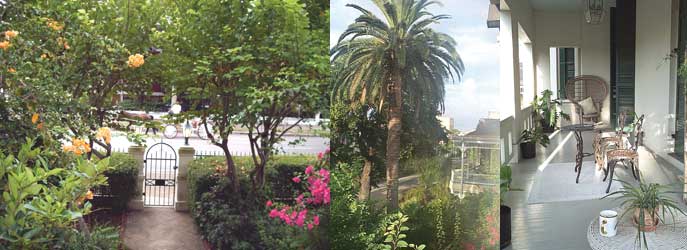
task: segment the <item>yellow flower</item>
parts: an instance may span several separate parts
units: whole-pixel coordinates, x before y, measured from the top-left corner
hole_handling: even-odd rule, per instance
[[[44,54],[41,54],[40,58],[43,59],[47,58],[47,54],[43,53]]]
[[[85,199],[90,200],[92,200],[94,195],[92,191],[90,190],[86,193],[85,198]]]
[[[98,129],[96,136],[97,139],[101,139],[105,141],[108,144],[110,144],[111,140],[111,130],[107,127],[102,127]]]
[[[143,55],[137,53],[137,54],[129,56],[127,63],[128,67],[135,68],[137,68],[143,65],[145,61]]]
[[[61,31],[64,27],[65,26],[60,23],[51,19],[48,19],[47,23],[48,27],[49,27],[56,31]]]
[[[0,42],[0,49],[2,49],[6,51],[11,45],[12,44],[8,41],[4,41]]]
[[[32,116],[31,120],[33,124],[36,124],[39,119],[39,117],[40,117],[38,113],[34,113]]]
[[[10,67],[8,70],[9,73],[16,73],[16,69]]]
[[[5,31],[4,34],[6,39],[9,40],[17,36],[18,34],[18,32],[13,30],[7,30],[9,31]]]
[[[63,37],[59,37],[58,36],[57,41],[59,45],[65,47],[63,48],[67,50],[70,49],[70,47],[67,42]]]

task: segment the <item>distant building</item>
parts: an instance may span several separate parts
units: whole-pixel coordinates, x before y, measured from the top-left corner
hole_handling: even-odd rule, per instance
[[[448,130],[449,130],[453,129],[454,125],[454,120],[452,117],[438,116],[437,117],[437,118],[440,122],[441,126]]]

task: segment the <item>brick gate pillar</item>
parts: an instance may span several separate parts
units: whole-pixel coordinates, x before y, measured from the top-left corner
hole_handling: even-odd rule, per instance
[[[177,185],[176,190],[176,194],[175,211],[189,211],[188,196],[189,189],[188,188],[188,182],[187,178],[188,172],[188,165],[194,158],[195,151],[193,147],[187,147],[183,146],[179,148],[179,163],[176,182]]]
[[[141,146],[129,146],[128,153],[135,159],[137,166],[138,172],[135,189],[134,196],[128,203],[128,208],[132,210],[143,210],[143,183],[145,178],[144,169],[144,159],[145,147]]]

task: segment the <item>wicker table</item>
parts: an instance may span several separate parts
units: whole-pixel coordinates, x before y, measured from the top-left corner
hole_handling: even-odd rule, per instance
[[[587,238],[591,248],[595,250],[636,250],[638,246],[636,242],[637,233],[637,229],[631,221],[631,214],[627,214],[619,223],[617,227],[617,234],[613,237],[605,237],[600,235],[598,217],[594,218],[588,227]],[[670,225],[673,221],[670,215],[666,213],[666,219],[669,224],[660,224],[655,232],[646,232],[646,238],[649,249],[656,249],[665,250],[680,249],[687,250],[687,217],[681,214],[677,213],[675,223]],[[618,211],[620,215],[623,211],[618,208],[612,210]]]
[[[583,158],[589,156],[593,155],[593,153],[586,153],[582,150],[584,150],[584,144],[582,134],[582,132],[595,130],[595,124],[575,124],[571,125],[568,125],[561,128],[562,131],[573,131],[575,135],[577,142],[577,150],[576,159],[575,172],[577,172],[576,183],[579,183],[579,179],[581,171],[582,164]]]

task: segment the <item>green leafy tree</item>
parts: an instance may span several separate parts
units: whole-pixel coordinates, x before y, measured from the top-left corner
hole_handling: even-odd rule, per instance
[[[266,165],[283,135],[302,121],[305,114],[312,114],[324,109],[322,94],[326,89],[328,66],[326,52],[325,27],[321,24],[311,26],[302,2],[294,0],[256,0],[252,1],[234,0],[230,1],[198,1],[176,2],[171,21],[163,26],[157,36],[164,51],[172,51],[163,55],[164,60],[176,66],[169,68],[169,81],[176,91],[194,103],[193,108],[179,117],[185,118],[200,117],[212,143],[224,151],[227,168],[226,174],[232,182],[231,188],[235,191],[239,190],[237,167],[228,148],[230,135],[238,125],[248,129],[254,167],[250,172],[254,189],[259,190],[264,186]],[[297,116],[297,120],[282,128],[284,121],[288,116]],[[313,8],[311,12],[328,17],[328,10]]]
[[[404,99],[413,103],[428,102],[438,110],[443,108],[444,86],[445,80],[454,76],[460,78],[464,69],[462,62],[455,48],[455,42],[446,34],[435,31],[429,26],[449,16],[443,15],[433,15],[427,11],[427,7],[438,2],[423,0],[382,0],[373,2],[383,15],[381,19],[368,10],[353,4],[347,5],[361,12],[360,16],[343,32],[336,46],[331,49],[333,65],[346,65],[334,76],[333,97],[348,100],[354,103],[367,103],[386,113],[388,130],[386,151],[387,177],[387,198],[391,209],[398,209],[398,177],[401,148],[402,120]]]

